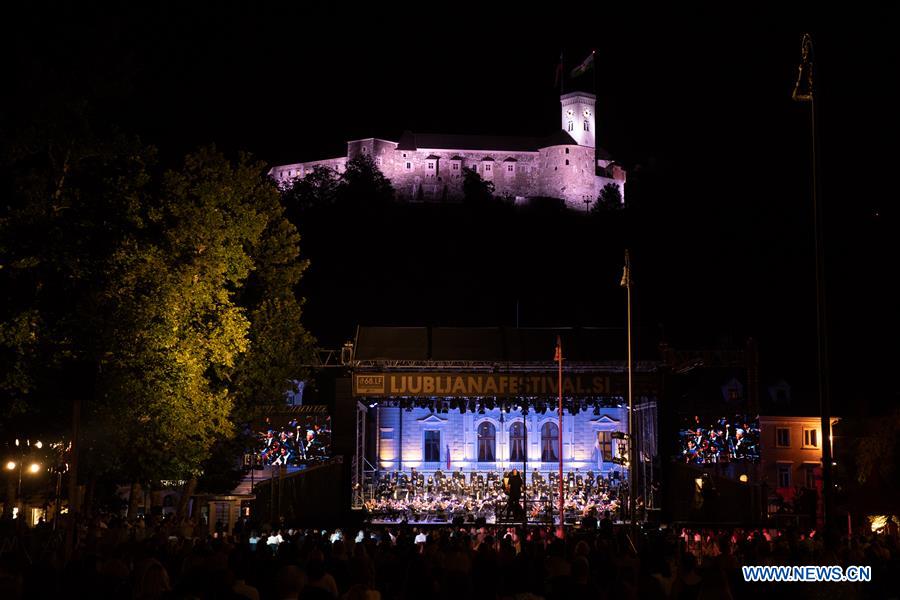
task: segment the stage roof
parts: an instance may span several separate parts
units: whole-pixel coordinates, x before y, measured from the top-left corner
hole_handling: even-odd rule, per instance
[[[557,336],[561,337],[564,361],[568,363],[594,364],[625,363],[627,355],[627,340],[625,330],[620,328],[517,328],[495,327],[394,327],[358,326],[355,345],[354,358],[359,361],[469,361],[501,363],[553,363]],[[656,361],[660,358],[655,347],[643,352],[634,351],[634,361]]]

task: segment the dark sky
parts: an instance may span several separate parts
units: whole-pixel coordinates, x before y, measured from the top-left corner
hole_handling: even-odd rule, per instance
[[[681,7],[659,13],[647,8],[627,14],[593,13],[578,7],[516,3],[490,11],[474,5],[441,5],[438,13],[421,3],[384,12],[385,3],[362,11],[348,4],[327,10],[283,4],[132,8],[123,13],[91,12],[43,4],[7,23],[6,57],[14,57],[7,115],[24,114],[47,87],[91,91],[113,123],[158,146],[165,161],[212,141],[225,151],[247,150],[273,164],[340,155],[346,140],[374,135],[394,139],[403,131],[532,135],[551,133],[559,124],[558,92],[553,86],[554,67],[564,49],[568,71],[593,48],[597,49],[598,142],[628,167],[632,177],[655,182],[630,232],[639,240],[635,266],[644,268],[644,311],[678,343],[697,344],[721,338],[761,337],[762,361],[786,376],[808,368],[814,353],[814,331],[808,106],[790,101],[803,30],[812,30],[815,39],[822,191],[825,206],[835,379],[846,399],[855,394],[897,397],[888,376],[897,361],[896,270],[897,193],[894,183],[898,121],[896,15],[886,10],[870,10],[724,15]],[[331,343],[341,340],[361,316],[348,314],[346,331],[313,331]],[[538,294],[527,309],[537,322],[545,322]],[[569,257],[576,270],[590,271],[593,257]],[[618,318],[587,316],[581,324],[614,324]],[[599,261],[614,265],[621,261],[619,248]],[[308,314],[325,313],[312,296]],[[594,87],[589,73],[577,85]],[[400,318],[384,306],[386,321]],[[556,256],[535,267],[548,270]],[[313,274],[325,280],[340,273]]]

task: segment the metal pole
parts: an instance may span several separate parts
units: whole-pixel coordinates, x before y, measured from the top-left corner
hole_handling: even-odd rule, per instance
[[[558,372],[558,426],[559,476],[558,485],[559,501],[559,536],[564,538],[564,497],[563,474],[563,402],[562,398],[563,390],[562,369],[563,361],[560,337],[558,335],[557,346]]]
[[[812,176],[812,195],[814,235],[816,291],[817,342],[818,388],[821,419],[822,442],[823,510],[823,525],[827,527],[831,518],[833,485],[832,480],[832,465],[830,395],[827,332],[827,309],[825,287],[824,248],[822,208],[818,196],[818,181],[815,100],[815,89],[813,76],[814,56],[812,40],[810,34],[804,33],[801,46],[802,60],[798,72],[798,77],[792,96],[793,100],[810,103]]]
[[[523,483],[523,498],[522,502],[523,514],[523,527],[527,525],[528,514],[527,507],[527,473],[528,443],[527,410],[527,398],[523,402],[522,412],[523,418],[524,452],[523,457],[523,471],[522,475]]]
[[[632,314],[631,291],[632,285],[629,250],[625,249],[625,281],[627,296],[627,351],[628,417],[629,437],[628,444],[629,454],[628,458],[629,468],[629,510],[632,526],[634,526],[636,513],[635,508],[635,465],[634,456],[635,452],[634,443],[633,379],[632,325]]]

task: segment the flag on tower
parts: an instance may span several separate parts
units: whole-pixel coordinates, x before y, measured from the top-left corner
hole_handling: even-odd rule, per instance
[[[563,54],[561,51],[558,64],[555,71],[555,78],[554,87],[559,87],[563,76],[563,65],[564,63],[563,58]]]
[[[593,49],[590,54],[584,59],[581,64],[574,68],[571,72],[570,76],[573,78],[577,77],[583,74],[589,70],[593,66],[595,54]]]

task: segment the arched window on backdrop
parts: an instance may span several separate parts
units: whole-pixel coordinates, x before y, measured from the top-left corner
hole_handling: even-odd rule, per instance
[[[491,462],[495,461],[496,433],[496,428],[492,423],[485,421],[479,425],[477,432],[478,436],[478,462]]]
[[[559,430],[556,424],[551,422],[547,422],[542,426],[541,433],[541,458],[542,462],[555,462],[559,460],[558,454],[559,434]]]
[[[522,422],[515,422],[510,426],[509,433],[509,440],[510,444],[509,457],[510,462],[523,462],[526,456],[525,445],[525,428]]]

